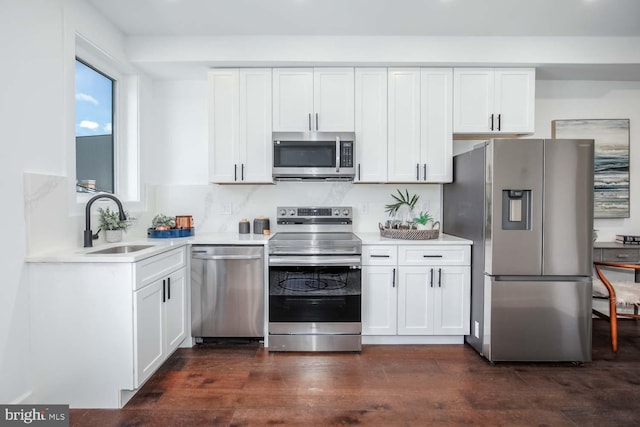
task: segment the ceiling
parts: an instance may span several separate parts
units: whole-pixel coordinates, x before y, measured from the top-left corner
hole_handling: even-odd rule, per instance
[[[126,35],[132,37],[164,37],[269,36],[366,36],[515,37],[640,37],[640,0],[86,0]],[[538,79],[638,80],[640,64],[626,64],[596,65],[536,64]],[[157,78],[177,78],[192,75],[202,76],[206,68],[214,65],[204,60],[187,64],[150,62],[137,64],[142,70]]]
[[[636,0],[132,0],[88,0],[127,36],[219,36],[282,35],[423,36],[640,36],[640,1]]]

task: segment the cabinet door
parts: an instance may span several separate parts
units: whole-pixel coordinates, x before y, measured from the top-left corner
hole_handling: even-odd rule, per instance
[[[272,78],[270,69],[241,69],[239,73],[239,114],[240,168],[239,177],[242,182],[259,183],[272,182],[272,108]]]
[[[169,356],[179,345],[183,341],[186,336],[187,317],[186,294],[186,270],[182,268],[169,276],[166,280],[166,297],[163,305],[165,326],[165,358]]]
[[[314,81],[313,85],[314,89],[313,101],[314,107],[314,115],[312,118],[312,130],[320,131],[341,132],[354,132],[354,68],[318,68],[314,70]]]
[[[407,267],[401,266],[399,270],[398,295],[398,335],[427,335],[432,333],[433,329],[433,314],[432,312],[435,280],[438,280],[432,267]]]
[[[273,131],[308,131],[312,130],[313,97],[313,69],[307,68],[277,68],[273,70]]]
[[[434,321],[433,333],[436,335],[468,335],[470,332],[470,280],[469,267],[446,267],[433,267],[436,278],[434,289],[436,290],[435,294],[433,311]]]
[[[139,386],[164,362],[164,349],[163,340],[165,334],[163,316],[163,280],[158,280],[134,293],[134,347],[135,373],[135,387]]]
[[[362,268],[362,335],[395,335],[397,328],[397,268],[385,266],[366,266]]]
[[[420,68],[389,68],[388,77],[388,182],[417,182],[420,178]]]
[[[387,182],[387,68],[355,68],[355,122],[356,146],[356,158],[357,168],[355,182]]]
[[[453,89],[454,97],[453,106],[454,110],[453,117],[453,131],[456,133],[487,133],[492,131],[491,126],[491,117],[494,112],[494,73],[493,69],[480,68],[465,68],[461,69],[454,69],[454,78]],[[494,122],[494,130],[496,125]]]
[[[495,93],[494,112],[497,116],[496,129],[503,133],[535,133],[534,115],[535,105],[535,69],[495,69]]]
[[[209,170],[210,180],[215,183],[225,183],[234,182],[238,179],[239,147],[239,71],[235,69],[226,69],[222,70],[213,70],[208,73],[209,93],[209,118],[208,122],[209,130]]]
[[[453,130],[452,126],[453,74],[453,69],[423,69],[421,71],[421,80],[420,84],[421,92],[421,159],[422,167],[421,176],[423,181],[440,183],[452,181],[452,144]]]

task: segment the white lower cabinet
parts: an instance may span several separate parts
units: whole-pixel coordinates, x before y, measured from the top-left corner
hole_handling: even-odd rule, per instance
[[[178,247],[136,262],[111,262],[29,263],[31,305],[30,320],[32,328],[31,345],[38,350],[33,353],[34,380],[33,400],[55,404],[67,404],[74,408],[121,408],[184,340],[188,334],[187,311],[187,247]]]
[[[139,387],[168,357],[186,337],[186,271],[184,267],[163,279],[156,281],[140,290],[135,292],[134,310],[135,314],[134,348],[136,372],[135,386]]]
[[[464,336],[470,332],[470,249],[468,245],[453,245],[441,246],[435,245],[379,245],[363,246],[362,304],[362,336]]]

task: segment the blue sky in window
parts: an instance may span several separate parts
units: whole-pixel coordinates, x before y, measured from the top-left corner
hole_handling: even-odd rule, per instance
[[[76,59],[75,76],[75,103],[76,113],[75,128],[76,136],[112,135],[112,111],[113,89],[113,81],[77,60]]]

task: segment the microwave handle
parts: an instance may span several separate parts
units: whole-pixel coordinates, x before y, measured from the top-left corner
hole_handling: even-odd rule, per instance
[[[340,166],[340,136],[336,137],[336,172],[339,172]]]

